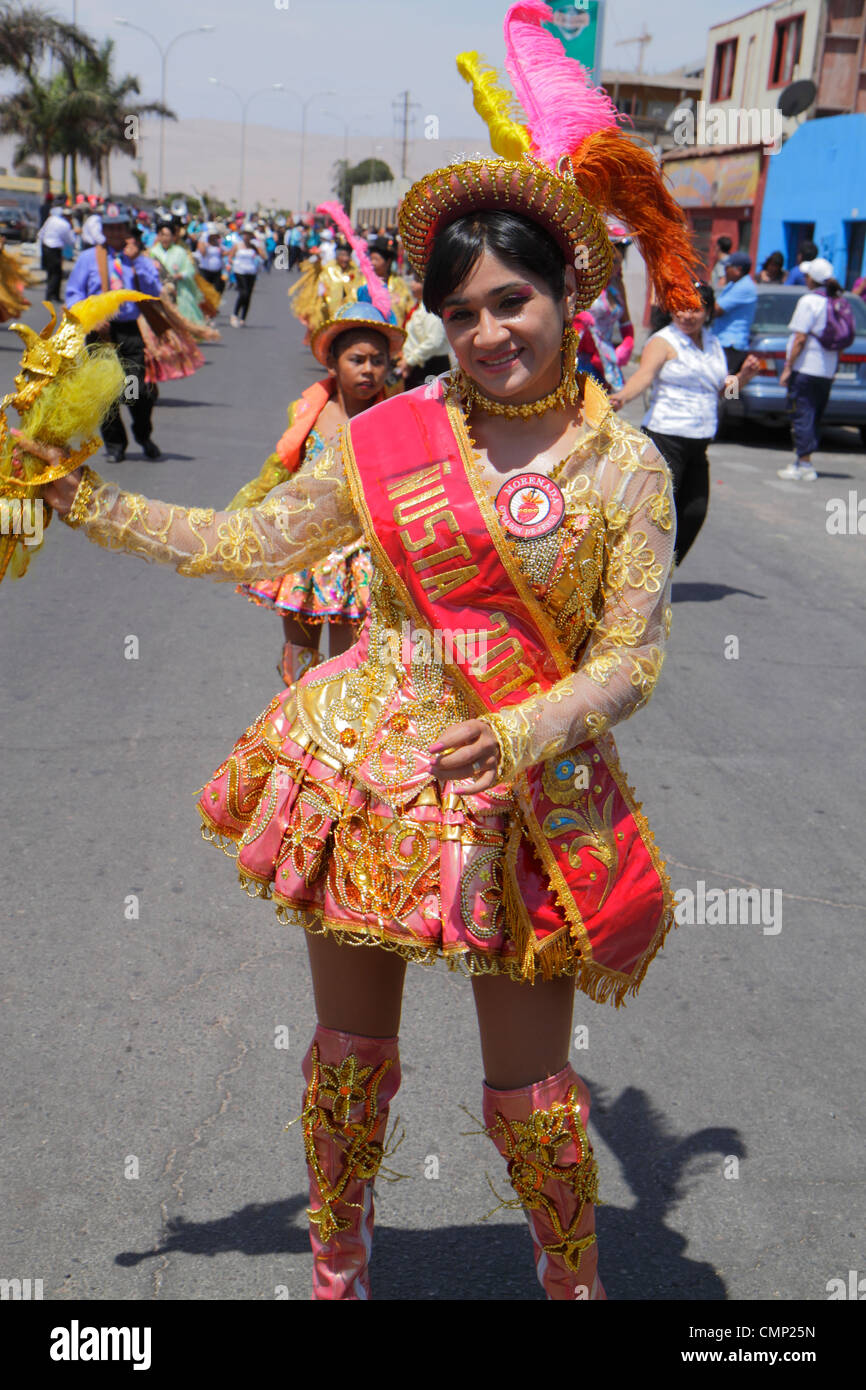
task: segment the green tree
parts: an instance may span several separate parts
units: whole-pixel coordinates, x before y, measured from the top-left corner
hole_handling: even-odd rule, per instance
[[[370,156],[353,167],[344,159],[337,160],[333,167],[334,179],[332,186],[335,193],[345,208],[350,209],[352,191],[355,186],[379,182],[391,181],[394,176],[389,166],[383,161]]]

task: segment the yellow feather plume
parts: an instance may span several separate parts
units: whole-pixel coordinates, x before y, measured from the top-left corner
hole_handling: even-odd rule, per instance
[[[471,51],[458,54],[456,64],[461,76],[472,86],[474,107],[488,127],[491,145],[496,154],[510,160],[518,160],[530,147],[530,137],[527,130],[514,118],[517,102],[508,90],[500,84],[496,71],[483,63],[478,52]]]
[[[112,291],[92,296],[83,300],[66,310],[67,314],[75,319],[87,334],[96,328],[112,318],[123,303],[154,299],[154,297],[137,291],[122,290],[124,291]]]

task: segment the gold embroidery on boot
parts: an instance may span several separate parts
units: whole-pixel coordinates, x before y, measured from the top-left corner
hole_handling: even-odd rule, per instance
[[[360,1204],[348,1201],[343,1194],[352,1179],[371,1181],[377,1177],[384,1157],[390,1157],[402,1141],[403,1133],[394,1144],[394,1128],[386,1145],[372,1138],[381,1120],[378,1092],[383,1079],[393,1064],[393,1059],[385,1059],[375,1067],[362,1065],[354,1054],[350,1054],[336,1067],[321,1062],[318,1046],[314,1043],[311,1050],[311,1076],[304,1095],[304,1104],[301,1116],[306,1158],[318,1188],[319,1209],[306,1209],[310,1222],[318,1228],[322,1242],[327,1243],[335,1234],[350,1229],[352,1221],[338,1214],[337,1206],[361,1210]],[[332,1185],[324,1173],[315,1145],[316,1131],[322,1131],[342,1142],[344,1166]],[[353,1122],[349,1117],[351,1108],[363,1104],[362,1116]],[[384,1170],[392,1181],[408,1176]]]
[[[518,1197],[511,1199],[499,1199],[500,1205],[494,1211],[505,1208],[542,1211],[553,1229],[557,1240],[541,1247],[546,1254],[560,1257],[572,1273],[578,1272],[583,1253],[596,1242],[595,1233],[578,1239],[577,1232],[586,1202],[599,1206],[597,1165],[580,1115],[578,1087],[572,1086],[564,1102],[555,1104],[548,1110],[534,1110],[526,1121],[509,1120],[497,1112],[493,1127],[483,1131],[495,1142],[499,1140],[508,1162],[508,1177]],[[573,1219],[565,1226],[555,1200],[542,1189],[551,1180],[562,1183],[579,1202]],[[555,1162],[559,1149],[573,1143],[581,1156],[576,1162],[560,1166]],[[499,1197],[488,1177],[491,1190]]]

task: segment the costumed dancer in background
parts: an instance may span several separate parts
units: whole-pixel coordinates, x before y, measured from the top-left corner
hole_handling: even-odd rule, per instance
[[[147,253],[164,271],[167,283],[171,286],[177,309],[184,321],[187,331],[199,340],[212,341],[219,339],[218,331],[209,327],[202,307],[203,297],[196,281],[197,269],[195,262],[183,242],[183,225],[178,219],[161,221],[157,230],[157,239]]]
[[[586,1128],[590,1093],[568,1061],[575,988],[617,1005],[635,993],[674,920],[673,895],[650,830],[621,772],[610,729],[651,698],[669,630],[673,527],[671,474],[648,438],[616,417],[603,390],[575,374],[574,312],[591,304],[610,277],[612,254],[603,214],[620,216],[632,228],[661,298],[674,313],[696,304],[692,249],[680,210],[662,184],[653,154],[622,134],[616,109],[545,27],[553,12],[538,0],[525,0],[506,15],[506,62],[528,125],[509,120],[477,61],[476,105],[490,117],[495,158],[463,160],[419,179],[401,205],[401,234],[430,311],[441,315],[460,370],[449,380],[394,397],[348,421],[338,440],[252,509],[218,513],[128,495],[86,468],[44,489],[46,500],[91,541],[216,580],[254,582],[312,564],[363,534],[376,563],[367,623],[355,647],[276,695],[200,793],[203,834],[236,855],[242,885],[306,928],[319,1022],[302,1066],[307,1085],[300,1119],[309,1172],[315,1298],[367,1299],[374,1214],[373,1183],[385,1156],[388,1109],[400,1083],[399,1028],[406,961],[446,960],[472,977],[484,1065],[482,1129],[502,1155],[516,1196],[505,1203],[528,1211],[538,1277],[548,1299],[603,1299],[594,1224],[599,1176]],[[455,630],[486,640],[455,643]]]
[[[323,265],[318,282],[318,294],[323,300],[324,323],[333,320],[344,305],[355,300],[359,289],[365,282],[360,270],[352,264],[352,248],[342,236],[336,242],[336,255],[333,261]]]
[[[219,301],[225,288],[225,278],[224,269],[225,255],[223,247],[223,240],[225,229],[224,225],[210,221],[203,226],[195,254],[201,276],[212,286]]]
[[[0,236],[0,323],[19,316],[31,305],[24,293],[25,289],[36,283],[35,279],[18,254],[8,249],[5,236]]]
[[[165,283],[162,283],[158,314],[149,313],[154,325],[149,321],[148,310],[141,312],[138,320],[145,351],[145,381],[156,388],[161,381],[188,378],[205,364],[205,359],[192,336],[187,331],[186,322],[179,313]],[[125,247],[126,256],[135,258],[143,251],[143,235],[140,228],[133,227]]]
[[[386,284],[390,296],[392,309],[398,327],[403,328],[415,302],[410,289],[405,280],[394,272],[393,267],[397,252],[396,244],[393,240],[385,237],[377,237],[368,247],[369,257],[376,275]],[[369,298],[369,289],[363,285],[358,292],[358,298],[362,301]]]
[[[580,319],[587,337],[582,340],[579,357],[580,370],[588,370],[610,391],[619,390],[623,384],[623,368],[630,360],[634,347],[634,329],[628,307],[623,277],[624,253],[632,241],[623,227],[614,224],[608,229],[614,251],[614,269],[607,286]],[[583,356],[590,342],[591,346],[587,362]]]
[[[405,335],[388,321],[390,305],[387,290],[371,275],[376,303],[348,303],[313,335],[312,352],[329,375],[310,387],[289,408],[288,427],[256,479],[241,489],[229,505],[229,511],[255,505],[301,465],[312,463],[346,422],[385,398],[384,386],[390,358],[399,354]],[[360,542],[328,554],[319,564],[280,577],[239,586],[238,592],[283,616],[284,644],[278,669],[288,687],[321,661],[319,645],[323,623],[329,626],[330,657],[336,657],[351,646],[358,624],[367,617],[372,566],[369,550]]]

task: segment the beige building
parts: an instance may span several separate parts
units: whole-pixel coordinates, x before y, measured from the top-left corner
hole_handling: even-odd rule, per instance
[[[806,79],[816,83],[817,99],[804,115],[813,116],[866,112],[866,0],[775,0],[709,29],[702,98],[707,107],[735,109],[777,108],[780,95],[792,83]],[[784,135],[788,136],[803,118],[802,114],[784,122]]]

